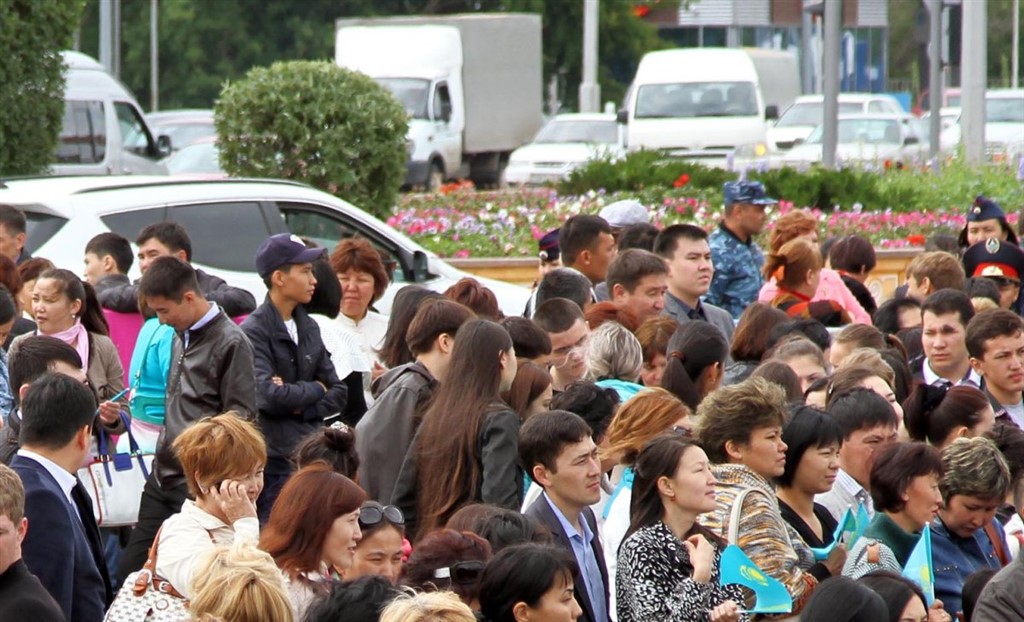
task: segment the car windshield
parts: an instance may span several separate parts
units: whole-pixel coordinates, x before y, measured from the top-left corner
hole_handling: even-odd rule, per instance
[[[213,143],[204,143],[191,145],[180,150],[166,161],[168,171],[173,174],[186,173],[207,173],[211,174],[224,173],[219,164],[217,146]]]
[[[986,98],[986,122],[993,123],[999,122],[1010,123],[1024,123],[1024,98],[990,98]]]
[[[407,78],[380,78],[376,81],[389,90],[399,101],[410,116],[415,119],[427,119],[428,96],[430,84],[428,80]]]
[[[579,120],[563,120],[555,119],[546,124],[537,135],[533,142],[538,143],[594,143],[613,144],[617,142],[617,125],[615,121]]]
[[[794,104],[783,113],[776,125],[777,127],[800,126],[817,126],[823,123],[823,102],[802,102]],[[839,103],[839,114],[854,114],[862,112],[862,105],[858,103]]]
[[[860,143],[875,144],[902,144],[902,138],[898,120],[884,119],[840,119],[838,123],[838,144]],[[822,144],[823,126],[818,126],[807,139],[806,144]]]
[[[716,82],[712,83],[654,84],[641,86],[637,94],[635,118],[684,118],[726,116],[755,116],[759,114],[754,84],[749,82]]]

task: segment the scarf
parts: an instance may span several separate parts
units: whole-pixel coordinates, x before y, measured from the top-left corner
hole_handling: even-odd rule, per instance
[[[88,332],[82,325],[80,319],[76,319],[74,323],[69,329],[48,335],[48,336],[56,338],[74,347],[78,353],[82,361],[83,368],[87,370],[89,366],[89,337]],[[37,329],[36,334],[40,334]]]

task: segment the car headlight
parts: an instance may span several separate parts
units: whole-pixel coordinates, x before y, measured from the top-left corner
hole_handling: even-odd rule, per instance
[[[742,158],[759,158],[768,155],[769,150],[767,144],[763,142],[757,142],[738,146],[735,151],[735,156]]]

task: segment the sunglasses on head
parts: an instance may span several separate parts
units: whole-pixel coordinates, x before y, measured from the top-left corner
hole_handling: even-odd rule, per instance
[[[472,584],[477,582],[484,568],[484,563],[479,561],[467,561],[455,563],[448,567],[437,568],[434,572],[434,579],[446,579],[457,584]]]
[[[397,507],[393,505],[381,506],[378,504],[367,504],[360,508],[359,521],[361,527],[375,526],[384,520],[394,525],[405,525],[405,520],[402,511]]]

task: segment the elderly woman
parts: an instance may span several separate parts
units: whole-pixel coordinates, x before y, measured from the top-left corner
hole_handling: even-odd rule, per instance
[[[361,506],[366,500],[366,493],[350,479],[334,471],[326,464],[315,464],[299,470],[285,484],[276,500],[260,540],[260,548],[268,552],[285,575],[291,603],[297,619],[301,619],[312,602],[329,591],[333,570],[344,572],[353,565],[356,547],[362,536],[359,521]]]
[[[793,613],[798,614],[818,584],[818,578],[805,570],[814,559],[802,541],[790,537],[790,530],[780,511],[772,481],[785,473],[787,447],[782,438],[784,424],[788,416],[783,389],[761,378],[752,378],[740,384],[722,388],[707,396],[698,409],[696,435],[713,465],[712,471],[717,481],[716,509],[700,517],[701,523],[718,536],[740,547],[763,572],[781,582],[787,587],[794,602]],[[842,559],[842,549],[834,549],[824,564],[830,574],[838,574]]]
[[[350,238],[341,241],[330,256],[330,263],[340,282],[342,290],[341,312],[336,321],[344,328],[358,337],[364,354],[368,362],[379,364],[378,351],[383,345],[388,323],[387,317],[371,310],[370,306],[382,296],[390,281],[380,253],[364,238]]]
[[[167,581],[186,599],[192,595],[192,582],[203,554],[219,545],[230,545],[237,541],[256,542],[260,535],[255,503],[263,487],[263,471],[267,458],[264,439],[256,427],[231,412],[198,421],[175,438],[173,446],[185,476],[191,498],[185,501],[180,512],[165,520],[156,542],[157,552],[156,575]]]
[[[798,239],[802,239],[815,246],[818,241],[818,219],[807,210],[791,210],[777,220],[769,238],[769,255],[777,255],[786,243]],[[809,295],[813,301],[834,301],[849,314],[853,322],[871,324],[871,318],[854,295],[845,284],[840,274],[832,269],[826,268],[821,270],[820,279],[815,285],[815,290]],[[762,287],[757,299],[762,302],[771,302],[778,294],[778,284],[770,277]]]
[[[875,514],[862,538],[855,543],[843,568],[843,575],[857,578],[875,570],[891,570],[898,573],[902,571],[922,532],[932,520],[940,506],[939,481],[943,473],[943,466],[939,452],[925,443],[912,442],[889,446],[880,453],[873,464],[870,475],[870,488]]]
[[[587,376],[603,388],[613,388],[619,395],[620,401],[625,402],[645,387],[638,383],[642,365],[642,348],[636,337],[622,325],[615,322],[605,322],[590,334],[590,346],[586,354]]]
[[[997,570],[1009,562],[1009,555],[1002,527],[994,517],[1010,487],[1010,475],[1008,466],[1001,453],[992,441],[981,437],[957,439],[942,451],[943,474],[939,486],[943,501],[936,520],[930,524],[936,598],[942,601],[947,612],[954,616],[962,610],[961,595],[965,581],[973,572],[989,568]]]

